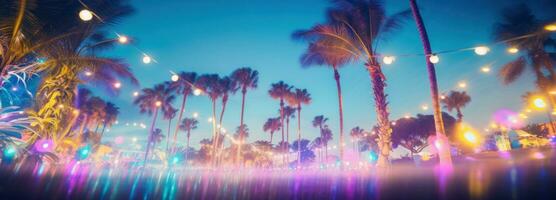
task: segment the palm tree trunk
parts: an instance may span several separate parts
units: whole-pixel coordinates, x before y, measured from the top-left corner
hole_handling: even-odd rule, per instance
[[[79,132],[78,137],[81,137],[83,134],[85,127],[89,120],[88,117],[89,116],[85,114],[83,118]]]
[[[188,93],[184,93],[181,104],[180,110],[178,115],[178,119],[174,133],[173,140],[172,149],[175,149],[175,146],[177,142],[177,135],[179,130],[179,126],[183,116],[183,111],[184,113],[187,97]]]
[[[218,142],[218,137],[216,129],[216,99],[212,99],[212,120],[213,138],[213,142],[212,147],[213,145],[212,151],[213,155],[212,160],[214,166],[216,159],[216,153],[217,153],[216,149]]]
[[[340,79],[340,75],[336,66],[334,66],[334,78],[336,82],[338,98],[339,106],[339,111],[340,135],[339,141],[340,153],[340,160],[343,161],[344,150],[344,146],[343,121],[343,100],[341,88]]]
[[[154,114],[153,119],[150,130],[148,134],[147,144],[146,151],[144,159],[144,166],[146,166],[149,152],[150,151],[151,141],[152,133],[153,133],[157,118],[158,114],[158,107],[156,107],[155,110]]]
[[[168,121],[168,126],[167,135],[166,140],[167,138],[166,153],[170,152],[169,151],[169,139],[170,141],[169,137],[170,139],[171,125],[172,119],[171,117]]]
[[[300,117],[301,110],[301,106],[302,105],[298,104],[298,110],[297,108],[298,114],[298,126],[297,130],[298,136],[298,167],[302,166],[301,165],[301,148],[300,150],[301,144],[301,130],[300,121],[301,115]]]
[[[191,129],[188,129],[187,132],[187,138],[186,151],[185,149],[186,155],[186,161],[190,160],[189,159],[189,155],[190,139],[190,133]]]
[[[441,143],[444,148],[439,150],[440,165],[446,165],[451,166],[452,162],[450,150],[446,137],[443,122],[439,99],[437,82],[435,69],[433,63],[430,62],[429,57],[432,53],[427,33],[419,10],[417,4],[415,0],[410,0],[410,4],[413,14],[420,36],[424,49],[427,67],[430,85],[435,125],[437,139],[441,139]]]
[[[463,115],[460,108],[458,108],[460,107],[456,108],[457,116],[457,120],[460,124],[463,120]]]
[[[94,132],[95,132],[95,135],[97,133],[100,126],[100,123],[97,123],[97,125]]]
[[[284,144],[285,139],[284,136],[284,102],[282,98],[280,100],[280,115],[281,131],[282,141],[281,139],[282,151],[283,153],[286,152],[286,148]],[[286,158],[287,157],[283,154],[282,158],[284,163],[285,163]],[[287,153],[286,154],[287,156]]]
[[[103,126],[101,132],[100,140],[102,140],[105,130],[107,124],[106,120],[103,124]]]
[[[389,122],[386,95],[384,90],[385,86],[385,78],[378,63],[373,56],[366,65],[371,77],[373,93],[375,102],[375,109],[377,114],[377,118],[379,129],[379,138],[378,145],[380,150],[378,159],[377,164],[378,167],[389,167],[389,155],[391,151],[391,128]]]
[[[244,123],[244,118],[245,100],[246,92],[247,92],[245,88],[243,88],[242,93],[242,101],[241,112],[240,125],[243,125]]]
[[[270,135],[270,142],[272,145],[273,137],[273,132],[271,132]]]

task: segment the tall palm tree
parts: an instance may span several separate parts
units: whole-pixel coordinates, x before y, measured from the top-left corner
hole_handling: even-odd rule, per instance
[[[153,117],[150,129],[148,138],[147,145],[144,162],[146,163],[150,149],[152,136],[151,135],[154,131],[159,111],[163,105],[168,105],[172,102],[175,97],[172,95],[172,91],[164,84],[158,84],[151,88],[147,88],[143,89],[141,94],[134,100],[134,104],[139,106],[141,114],[145,113],[149,115],[153,115]]]
[[[322,162],[322,150],[324,147],[324,145],[321,137],[318,137],[314,139],[311,145],[312,150],[313,149],[317,149],[317,155],[319,162]]]
[[[158,128],[157,128],[151,133],[150,140],[152,141],[152,145],[153,149],[157,144],[160,144],[165,136],[164,135],[162,132],[162,130]]]
[[[187,143],[186,149],[189,149],[190,139],[191,134],[191,130],[193,130],[197,128],[199,123],[196,118],[184,118],[181,122],[179,126],[180,130],[186,131]]]
[[[270,118],[264,123],[263,127],[263,131],[266,132],[270,132],[270,140],[271,141],[269,141],[272,145],[273,137],[274,132],[279,131],[281,128],[280,117],[276,117],[278,118]]]
[[[103,137],[105,130],[107,126],[110,127],[117,121],[117,118],[120,112],[119,111],[119,107],[117,107],[114,103],[110,102],[106,102],[105,109],[105,114],[103,123],[103,127],[101,133],[101,138]]]
[[[375,109],[377,113],[377,119],[380,129],[380,150],[379,159],[377,163],[378,166],[384,167],[389,165],[388,158],[392,149],[391,144],[391,130],[386,95],[384,90],[385,86],[385,77],[382,71],[380,63],[377,60],[377,43],[381,37],[396,30],[401,24],[401,19],[408,15],[409,11],[405,11],[389,16],[387,16],[382,2],[377,0],[332,0],[333,6],[329,9],[327,14],[328,20],[325,24],[319,24],[308,30],[301,30],[293,34],[293,37],[303,39],[313,43],[321,48],[327,49],[327,52],[334,52],[351,55],[354,60],[360,60],[365,62],[365,68],[368,70],[371,80],[375,103]]]
[[[359,142],[360,138],[362,138],[364,134],[364,129],[363,129],[358,126],[352,128],[350,132],[350,136],[351,136],[354,142],[353,149],[354,147],[354,152],[355,152],[359,155],[360,148],[359,147]]]
[[[305,53],[301,57],[301,62],[302,66],[306,67],[314,65],[327,66],[332,68],[337,89],[338,100],[339,116],[339,129],[340,136],[339,140],[340,144],[340,160],[343,160],[343,154],[344,150],[342,144],[344,143],[343,132],[343,98],[341,88],[340,80],[340,76],[338,68],[343,66],[347,63],[353,58],[350,54],[346,52],[334,51],[329,48],[324,48],[328,42],[325,38],[310,44],[309,45]]]
[[[296,110],[294,107],[289,106],[285,106],[283,110],[284,115],[286,124],[285,129],[286,127],[286,142],[289,143],[289,126],[290,120],[291,118],[295,118],[295,114]]]
[[[415,0],[409,0],[411,9],[417,26],[424,49],[426,63],[430,85],[431,94],[436,133],[439,138],[446,138],[445,128],[443,124],[442,113],[440,106],[439,94],[435,70],[434,65],[430,60],[430,56],[432,56],[432,52],[431,47],[424,23],[423,22],[419,9]],[[443,148],[439,153],[440,163],[443,165],[451,165],[451,154],[449,148]],[[444,141],[445,144],[448,141]]]
[[[163,119],[168,121],[167,133],[166,140],[166,152],[170,151],[169,150],[169,141],[171,129],[171,125],[174,118],[176,117],[177,111],[171,104],[165,106],[164,105],[162,106],[163,110],[162,108]]]
[[[194,72],[182,72],[178,73],[178,80],[172,83],[171,87],[178,95],[182,95],[182,100],[179,111],[178,112],[178,117],[177,121],[180,122],[182,121],[183,114],[185,111],[185,109],[187,97],[191,95],[193,90],[195,86],[193,84],[196,82],[197,78],[197,74]],[[172,149],[174,149],[177,141],[177,136],[180,124],[181,123],[177,123],[175,129],[173,138]]]
[[[297,117],[298,121],[297,125],[298,141],[301,141],[301,114],[302,104],[306,105],[311,103],[311,99],[310,95],[306,89],[297,89],[296,87],[295,91],[287,95],[287,101],[290,106],[295,106],[295,107],[297,111]],[[299,146],[300,142],[298,142],[298,165],[302,164],[301,163],[301,150],[300,152],[301,147]]]
[[[290,93],[293,87],[287,84],[282,81],[279,81],[279,82],[271,84],[271,87],[268,92],[270,96],[274,99],[278,99],[280,102],[280,122],[282,126],[281,129],[282,135],[282,139],[281,143],[283,144],[284,142],[284,120],[285,116],[284,109],[284,101]],[[286,148],[285,144],[284,146],[284,148]]]
[[[444,108],[451,112],[455,109],[457,113],[457,122],[462,122],[463,118],[463,113],[462,115],[461,109],[471,102],[471,97],[464,91],[460,92],[456,91],[451,91],[445,98],[440,101],[444,104]]]
[[[219,122],[219,126],[222,127],[222,123],[224,114],[228,100],[230,94],[235,94],[239,88],[236,81],[233,81],[229,76],[228,78],[227,76],[220,79],[220,87],[222,95],[222,109],[220,115]]]
[[[321,142],[324,144],[325,150],[325,158],[327,161],[328,155],[328,148],[327,150],[328,137],[326,137],[322,134],[326,132],[324,132],[324,128],[327,127],[326,123],[328,120],[329,119],[325,117],[322,115],[318,115],[320,116],[315,116],[312,122],[313,127],[318,128],[319,130]]]
[[[206,74],[198,77],[196,85],[206,93],[210,99],[212,103],[212,126],[213,131],[212,133],[213,151],[213,155],[216,155],[216,149],[218,142],[219,136],[218,138],[218,133],[216,129],[216,100],[222,96],[222,90],[220,84],[220,77],[216,74]],[[217,156],[213,156],[213,163],[215,160]]]
[[[496,24],[493,33],[495,39],[503,42],[510,47],[517,48],[523,52],[514,60],[504,65],[499,72],[499,76],[504,84],[508,84],[512,83],[524,74],[525,69],[529,69],[533,71],[536,79],[537,88],[546,93],[549,89],[553,89],[556,80],[556,74],[553,67],[553,58],[550,56],[555,54],[548,52],[546,48],[551,45],[555,46],[554,40],[551,36],[551,33],[542,29],[548,22],[536,17],[528,6],[524,4],[520,4],[515,6],[504,9],[502,13],[502,20]],[[529,37],[521,37],[526,35]],[[548,71],[547,75],[544,71]]]
[[[244,120],[245,101],[245,97],[248,89],[256,89],[258,84],[258,71],[252,69],[247,67],[243,67],[245,68],[240,68],[231,73],[231,77],[232,79],[239,88],[241,88],[242,98],[242,105],[240,121],[240,125],[244,124]]]

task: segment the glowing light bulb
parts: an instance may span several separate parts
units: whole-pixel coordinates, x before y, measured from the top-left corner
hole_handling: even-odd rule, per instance
[[[160,107],[162,104],[162,102],[160,101],[156,101],[155,104],[156,107]]]
[[[436,54],[432,54],[429,58],[429,61],[434,64],[438,63],[439,62],[439,58]]]
[[[515,47],[511,47],[507,49],[507,52],[511,54],[515,54],[519,52],[519,49]]]
[[[147,64],[151,63],[152,59],[150,56],[146,55],[144,55],[142,59],[143,63]]]
[[[192,114],[193,118],[198,118],[199,114],[196,112],[195,112]]]
[[[476,136],[473,132],[469,131],[468,131],[464,133],[464,138],[468,141],[472,143],[475,143],[477,141],[477,137]]]
[[[545,103],[544,99],[540,98],[535,98],[533,101],[534,106],[538,108],[545,108],[546,106],[546,101]]]
[[[79,14],[80,19],[84,21],[90,21],[93,17],[93,13],[90,11],[86,9],[84,9],[80,11]]]
[[[115,84],[114,82],[114,87],[118,89],[122,87],[120,86],[122,86],[120,82],[116,82]]]
[[[122,44],[126,44],[129,40],[130,39],[126,36],[120,35],[118,38],[118,42]]]
[[[91,76],[94,74],[92,72],[88,71],[86,71],[85,74],[85,76]]]
[[[179,76],[177,74],[173,74],[171,77],[171,79],[173,82],[177,82],[179,80]]]
[[[198,96],[202,94],[202,90],[198,88],[196,88],[193,90],[193,94],[196,96]]]
[[[477,55],[481,55],[482,56],[487,54],[490,50],[488,47],[484,46],[478,46],[480,47],[476,47],[474,50],[474,51]]]
[[[481,71],[484,73],[489,73],[491,70],[489,66],[485,66],[481,68]]]
[[[383,62],[388,65],[393,63],[395,61],[395,57],[393,56],[384,56],[383,58]]]
[[[133,91],[133,96],[135,97],[139,96],[139,92],[135,91],[134,93]]]
[[[464,88],[468,87],[467,86],[467,83],[462,81],[458,83],[458,87],[463,89]]]
[[[554,23],[552,24],[546,25],[544,28],[545,30],[550,31],[556,31],[556,23]]]
[[[422,105],[421,108],[423,110],[428,110],[429,106],[428,108],[428,105],[424,104],[426,105]]]

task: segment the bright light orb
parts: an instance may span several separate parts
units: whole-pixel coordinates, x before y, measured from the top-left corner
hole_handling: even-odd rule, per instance
[[[129,38],[125,36],[122,35],[118,37],[118,42],[122,44],[126,44],[129,40]]]
[[[468,131],[464,133],[464,137],[468,142],[475,143],[477,142],[477,137],[473,132],[469,131]]]
[[[198,96],[202,94],[202,90],[198,88],[196,88],[193,90],[193,94],[196,96]]]
[[[192,115],[193,118],[198,118],[199,114],[196,112],[195,111]]]
[[[421,108],[421,109],[425,111],[426,109],[427,111],[429,107],[427,106],[429,105],[424,104],[426,105],[422,105]]]
[[[395,57],[393,56],[384,56],[383,59],[384,64],[390,65],[391,64],[395,61]]]
[[[491,70],[489,66],[485,66],[481,68],[481,71],[484,73],[489,73]]]
[[[468,87],[467,86],[466,82],[462,82],[464,81],[458,83],[458,87],[463,89],[464,88]]]
[[[151,63],[152,59],[150,56],[146,55],[144,55],[142,59],[142,60],[144,64],[147,64]]]
[[[552,24],[550,24],[545,26],[544,29],[548,31],[556,31],[556,23]]]
[[[14,92],[18,90],[18,88],[16,87],[12,87],[12,91],[14,91]]]
[[[114,87],[118,89],[122,87],[120,86],[122,86],[120,82],[116,82],[115,84],[114,82]]]
[[[93,13],[90,11],[86,9],[84,9],[80,11],[79,14],[80,19],[84,21],[90,21],[93,17]]]
[[[474,52],[478,55],[482,56],[487,54],[490,50],[488,47],[484,46],[478,46],[480,47],[476,47],[474,50]]]
[[[511,47],[507,49],[507,52],[511,54],[515,54],[519,52],[519,49],[515,47]]]
[[[434,54],[429,57],[429,61],[434,64],[438,63],[439,61],[439,57],[435,54]]]
[[[135,97],[139,96],[139,92],[135,91],[134,93],[133,91],[133,96]]]
[[[209,119],[208,117],[208,122],[212,122],[213,120],[213,118],[211,116]]]
[[[540,98],[535,98],[533,101],[533,105],[538,108],[545,108],[546,106],[546,101],[545,103],[544,99]]]
[[[91,76],[94,74],[92,72],[88,71],[86,71],[85,74],[85,76]]]
[[[156,101],[155,104],[156,107],[160,107],[162,103],[161,101]]]
[[[171,79],[173,82],[177,82],[179,80],[179,76],[177,74],[173,74],[171,77]]]

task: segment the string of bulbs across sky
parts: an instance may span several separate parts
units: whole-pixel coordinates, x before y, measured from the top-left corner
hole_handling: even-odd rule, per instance
[[[376,55],[376,57],[382,58],[382,62],[387,65],[393,64],[398,57],[423,56],[427,56],[429,61],[434,64],[439,63],[440,59],[439,55],[466,51],[474,51],[474,53],[480,56],[486,56],[491,50],[488,46],[494,46],[498,44],[527,38],[536,36],[545,33],[542,31],[556,32],[556,23],[552,23],[544,26],[544,30],[538,32],[520,36],[501,41],[495,42],[488,45],[448,50],[440,51],[427,55],[422,53],[394,55]],[[80,4],[84,7],[79,13],[79,18],[85,22],[93,20],[96,17],[101,23],[105,23],[102,18],[89,9],[88,6],[79,0]],[[142,55],[142,62],[145,64],[149,64],[153,62],[157,62],[155,59],[143,51],[135,45],[133,45]],[[131,39],[126,36],[115,32],[117,41],[121,44],[128,44]],[[520,51],[518,47],[514,46],[506,49],[509,54],[516,54]],[[179,80],[179,77],[176,73],[172,72],[171,80],[175,82]],[[195,87],[196,89],[192,92],[197,96],[202,94],[202,90]],[[456,84],[460,88],[466,88],[467,84],[463,81]],[[480,70],[485,73],[491,72],[489,67],[482,67]],[[426,103],[420,106],[422,110],[427,110],[430,108]],[[116,82],[113,86],[118,89],[122,86],[120,82]],[[92,72],[86,71],[85,76],[93,76]],[[139,91],[133,92],[133,96],[138,97]],[[409,118],[408,113],[404,117]],[[442,94],[441,98],[446,98]]]

